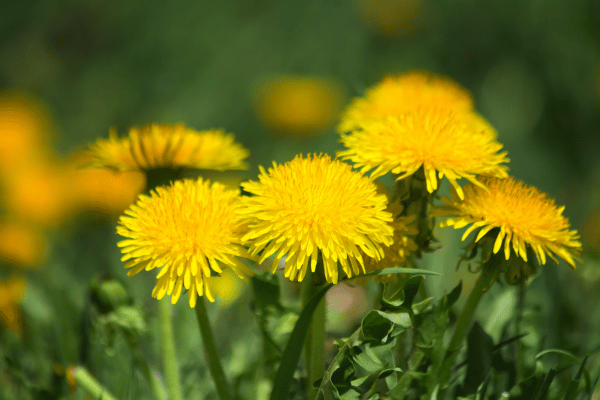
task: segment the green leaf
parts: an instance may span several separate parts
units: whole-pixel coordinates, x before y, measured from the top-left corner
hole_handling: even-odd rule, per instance
[[[585,369],[585,365],[588,359],[588,356],[586,356],[581,364],[575,377],[571,381],[568,386],[563,400],[573,400],[578,392],[578,388],[580,384],[582,374]],[[591,388],[592,387],[588,388],[588,393],[591,393]]]
[[[462,291],[462,279],[455,288],[448,294],[444,297],[443,303],[446,308],[449,309],[454,305],[459,298]]]
[[[551,369],[546,376],[535,398],[535,400],[543,400],[547,399],[547,394],[551,384],[557,372],[556,369]]]
[[[408,328],[412,326],[410,318],[407,312],[395,313],[391,313],[375,310],[373,310],[364,318],[361,324],[363,340],[368,341],[372,340],[378,342],[386,342],[390,339],[402,333]]]
[[[566,357],[574,363],[580,366],[583,366],[583,362],[579,360],[580,359],[568,351],[557,349],[548,349],[537,354],[535,358],[538,359],[547,354],[557,354],[562,355]],[[583,374],[585,382],[586,390],[589,393],[591,390],[591,379],[588,371],[584,367]]]
[[[368,343],[361,347],[355,346],[352,352],[356,352],[353,358],[353,361],[369,373],[375,373],[380,372],[391,367],[393,367],[394,363],[393,355],[391,351],[392,347],[395,345],[395,341],[390,341],[389,343],[382,345],[376,342]]]
[[[282,360],[277,373],[270,399],[272,400],[284,399],[289,397],[289,390],[303,347],[304,341],[310,325],[313,313],[327,292],[333,285],[328,283],[314,295],[302,311],[291,334],[282,356]]]
[[[399,274],[426,275],[432,275],[443,276],[443,274],[436,272],[428,270],[423,269],[407,268],[386,268],[380,270],[372,271],[365,274],[362,274],[345,279],[342,281],[347,281],[359,278],[374,276],[384,275]]]
[[[492,367],[493,351],[493,340],[483,329],[479,323],[475,322],[469,333],[467,340],[467,370],[463,386],[464,394],[469,394],[476,393],[479,387],[488,375]]]
[[[423,280],[423,276],[418,275],[416,276],[412,276],[405,281],[400,288],[393,293],[390,294],[388,289],[392,287],[391,284],[387,284],[382,297],[382,303],[391,308],[396,308],[403,307],[410,308],[415,297],[418,292],[419,286]]]

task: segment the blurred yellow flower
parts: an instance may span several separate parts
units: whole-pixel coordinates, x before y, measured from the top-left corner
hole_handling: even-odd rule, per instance
[[[33,268],[39,266],[44,260],[47,254],[47,239],[43,232],[29,224],[22,223],[12,220],[10,221],[4,221],[0,223],[0,258],[6,263],[11,266],[22,268]]]
[[[228,306],[238,300],[243,293],[245,287],[230,269],[225,269],[219,276],[212,279],[212,283],[216,298],[219,304],[223,306]]]
[[[435,217],[449,217],[440,226],[452,226],[456,229],[471,225],[463,234],[462,241],[474,230],[480,229],[476,238],[477,242],[495,227],[498,231],[493,248],[493,253],[498,253],[504,241],[504,253],[507,261],[511,255],[511,240],[514,254],[527,261],[527,246],[531,247],[536,256],[539,264],[545,264],[547,254],[555,263],[559,263],[553,254],[561,258],[574,269],[575,263],[581,250],[581,244],[576,230],[570,230],[569,220],[562,215],[564,207],[557,207],[554,201],[534,187],[529,186],[511,177],[502,180],[494,178],[487,179],[483,182],[486,188],[470,184],[464,187],[464,200],[459,199],[455,191],[451,191],[451,199],[444,196],[440,199],[447,205],[436,207],[429,214]]]
[[[164,124],[153,124],[131,128],[126,137],[118,137],[115,129],[110,130],[108,139],[99,139],[90,146],[92,161],[89,166],[104,168],[111,168],[119,171],[134,170],[145,170],[163,167],[183,167],[220,170],[235,169],[246,169],[248,165],[243,161],[249,156],[249,151],[234,140],[234,136],[218,129],[198,132],[181,124],[170,125]]]
[[[49,162],[44,162],[24,168],[16,168],[3,176],[3,186],[5,206],[9,214],[31,223],[46,226],[55,226],[61,224],[66,218],[70,217],[74,201],[74,195],[70,180],[63,167]]]
[[[0,140],[0,168],[4,169],[8,168],[12,169],[19,165],[29,165],[47,157],[51,153],[50,138],[51,127],[49,114],[42,104],[32,97],[21,94],[3,92],[0,96]]]
[[[298,135],[316,133],[322,131],[333,123],[338,116],[345,96],[342,87],[336,82],[329,79],[304,76],[278,76],[265,81],[254,96],[254,106],[256,114],[264,124],[274,131],[281,133]]]
[[[21,276],[13,276],[5,281],[0,281],[0,321],[10,330],[21,335],[23,329],[22,320],[19,304],[26,292],[26,280]]]
[[[412,71],[407,73],[387,76],[379,83],[367,90],[364,97],[354,98],[343,114],[337,130],[341,133],[362,129],[364,123],[375,120],[384,120],[390,116],[398,116],[403,113],[410,112],[424,108],[434,108],[444,110],[453,110],[463,112],[469,112],[473,110],[473,102],[470,92],[450,79],[421,71]]]
[[[509,162],[505,152],[500,153],[502,145],[496,141],[496,133],[483,118],[474,113],[458,113],[448,108],[419,108],[414,111],[373,121],[363,123],[360,129],[340,138],[347,150],[339,152],[337,156],[353,161],[356,167],[362,167],[363,172],[374,169],[371,177],[377,177],[391,171],[400,180],[416,172],[419,168],[423,167],[426,180],[427,190],[431,193],[438,188],[438,179],[446,177],[462,199],[463,193],[456,180],[464,178],[480,186],[476,175],[506,177],[508,168],[501,164]]]
[[[424,2],[421,0],[358,0],[354,2],[360,17],[364,24],[376,33],[386,36],[401,36],[409,34],[421,27],[424,20]]]
[[[238,210],[248,225],[248,233],[241,239],[248,244],[252,255],[256,255],[262,251],[259,264],[275,253],[273,273],[281,259],[285,256],[285,278],[302,281],[307,271],[310,258],[311,272],[315,272],[320,250],[326,281],[336,283],[338,279],[338,261],[348,277],[364,272],[364,261],[359,248],[369,257],[381,259],[384,255],[382,246],[391,245],[393,230],[388,224],[392,219],[390,213],[386,211],[387,197],[379,194],[372,180],[352,170],[350,166],[338,160],[332,160],[326,155],[310,155],[306,158],[299,156],[284,165],[273,163],[273,167],[266,171],[262,167],[258,182],[252,181],[241,184],[244,190],[254,195],[242,198],[243,207]]]
[[[127,239],[118,243],[123,254],[122,261],[131,260],[125,264],[125,268],[132,268],[127,275],[132,276],[144,269],[148,271],[157,268],[162,268],[157,277],[158,281],[151,295],[160,300],[167,294],[172,295],[171,301],[174,305],[180,296],[183,287],[189,290],[189,305],[195,308],[197,297],[205,295],[210,301],[214,301],[211,277],[222,273],[224,268],[230,268],[241,278],[245,280],[253,272],[237,257],[248,257],[246,250],[240,245],[243,228],[236,214],[238,207],[238,191],[228,189],[222,184],[199,180],[176,181],[168,187],[158,187],[152,191],[150,196],[140,195],[136,204],[131,206],[119,220],[117,233]]]
[[[77,154],[67,165],[68,172],[72,176],[71,181],[77,207],[81,210],[94,210],[111,214],[120,214],[129,206],[134,203],[138,195],[145,189],[145,178],[143,173],[139,171],[127,171],[121,172],[105,169],[95,169],[81,168],[90,163],[89,154]]]

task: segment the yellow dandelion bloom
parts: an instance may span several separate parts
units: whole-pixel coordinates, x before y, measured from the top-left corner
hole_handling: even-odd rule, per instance
[[[384,248],[384,258],[379,261],[373,258],[367,258],[365,261],[365,272],[370,272],[380,270],[386,268],[410,268],[409,257],[418,247],[412,238],[418,234],[418,230],[414,223],[415,216],[400,216],[403,208],[399,201],[395,201],[388,204],[388,211],[392,214],[394,218],[390,225],[393,229],[393,244]],[[392,275],[382,275],[373,277],[359,278],[354,280],[355,283],[362,286],[366,285],[372,278],[376,281],[385,283],[397,280],[398,274]]]
[[[42,102],[28,95],[18,93],[2,92],[0,96],[0,140],[0,167],[12,170],[17,166],[28,165],[48,157],[51,153],[51,147],[52,127],[50,114]]]
[[[413,71],[407,73],[385,77],[381,82],[368,90],[363,98],[355,98],[343,113],[338,130],[342,134],[359,128],[366,122],[386,118],[390,116],[395,116],[424,107],[434,107],[459,111],[473,111],[473,105],[472,98],[468,90],[448,78],[434,75],[423,71]]]
[[[47,254],[47,249],[48,245],[46,237],[42,231],[31,224],[27,224],[19,221],[9,220],[0,222],[0,259],[14,267],[27,268],[34,268],[40,265],[44,260]]]
[[[243,293],[245,288],[241,281],[235,277],[235,274],[229,269],[225,269],[221,275],[213,280],[213,288],[219,304],[223,306],[229,306],[239,299]]]
[[[223,272],[223,268],[231,268],[240,278],[247,280],[246,275],[252,275],[252,271],[236,257],[247,257],[247,252],[240,244],[242,226],[235,213],[238,208],[238,191],[230,190],[218,183],[212,183],[200,179],[176,181],[168,187],[158,187],[149,195],[140,195],[136,204],[131,206],[119,220],[117,233],[127,239],[118,243],[123,254],[122,261],[131,260],[125,264],[125,268],[132,268],[128,273],[129,277],[143,270],[161,269],[157,276],[158,281],[151,296],[161,300],[167,293],[172,296],[171,300],[174,305],[180,296],[183,287],[189,290],[189,305],[195,308],[197,296],[205,295],[212,302],[214,298],[211,282],[211,277]]]
[[[555,263],[559,263],[553,254],[557,255],[573,268],[581,250],[581,244],[576,230],[569,230],[570,226],[567,218],[562,215],[564,207],[558,207],[553,200],[533,186],[529,186],[512,178],[503,179],[489,178],[484,181],[487,190],[475,185],[464,186],[465,197],[462,202],[455,192],[451,192],[451,198],[441,197],[446,206],[435,207],[429,215],[439,217],[450,217],[441,223],[440,226],[452,226],[456,229],[471,225],[464,233],[462,241],[474,230],[480,229],[475,240],[478,241],[492,229],[499,228],[492,252],[497,253],[503,245],[506,261],[511,255],[511,243],[515,254],[527,262],[527,245],[531,248],[536,256],[539,264],[545,264],[547,254]]]
[[[143,172],[138,171],[126,171],[122,172],[106,169],[93,169],[81,168],[90,163],[89,154],[79,153],[73,159],[68,161],[66,168],[69,174],[72,189],[75,199],[75,206],[83,211],[92,210],[119,215],[130,205],[135,202],[136,198],[144,190],[146,182]]]
[[[463,193],[456,180],[465,178],[477,185],[482,185],[476,180],[476,175],[506,177],[508,168],[501,164],[509,161],[505,152],[498,152],[503,147],[496,139],[496,133],[483,118],[474,113],[461,113],[443,108],[422,108],[415,111],[363,124],[361,129],[347,135],[342,135],[341,141],[348,149],[337,154],[341,157],[353,161],[357,167],[362,167],[363,172],[373,169],[372,178],[391,172],[397,175],[398,180],[415,173],[419,168],[423,167],[426,180],[427,190],[431,193],[438,188],[438,179],[446,177],[462,199]]]
[[[275,131],[285,134],[308,134],[321,131],[333,123],[341,111],[344,92],[338,83],[329,79],[304,76],[279,76],[266,81],[254,95],[254,107],[257,115],[263,123]]]
[[[95,144],[90,145],[91,153],[93,160],[90,166],[111,168],[119,171],[132,170],[144,170],[163,167],[186,167],[204,169],[224,170],[231,169],[247,169],[245,161],[249,154],[248,150],[235,141],[233,134],[227,134],[222,130],[196,131],[181,124],[170,125],[164,124],[152,124],[139,127],[130,128],[127,137],[118,137],[115,129],[110,130],[108,139],[98,139]]]
[[[72,181],[61,164],[46,161],[42,163],[33,163],[26,167],[0,172],[4,192],[3,198],[7,213],[24,221],[43,226],[50,227],[58,226],[70,218],[74,202],[74,194],[72,188]]]
[[[387,197],[379,194],[372,180],[352,170],[350,166],[338,160],[332,160],[326,155],[310,155],[306,158],[299,156],[284,165],[273,163],[273,167],[266,171],[262,167],[258,182],[253,181],[242,183],[243,189],[255,196],[245,197],[239,212],[248,226],[248,231],[242,240],[248,244],[252,255],[256,255],[262,251],[259,264],[275,253],[273,265],[275,271],[280,260],[285,256],[285,276],[291,280],[302,281],[307,271],[310,258],[311,271],[315,272],[320,251],[323,262],[325,279],[329,282],[338,283],[338,261],[348,277],[364,272],[364,261],[359,248],[369,257],[380,259],[384,256],[382,245],[387,246],[391,244],[393,230],[388,224],[391,220],[391,214],[386,211]]]

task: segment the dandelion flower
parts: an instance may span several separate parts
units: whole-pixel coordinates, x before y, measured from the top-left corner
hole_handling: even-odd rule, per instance
[[[315,133],[323,130],[333,123],[335,119],[339,117],[344,96],[343,90],[337,82],[329,79],[305,76],[280,76],[268,80],[261,86],[255,95],[254,106],[257,115],[263,123],[275,131],[284,134],[293,134],[298,135]]]
[[[201,296],[205,295],[211,301],[215,301],[210,278],[223,272],[223,268],[231,268],[240,278],[247,280],[246,276],[253,272],[236,257],[247,257],[247,252],[240,245],[242,226],[236,216],[238,205],[238,192],[217,183],[212,183],[198,179],[177,181],[166,187],[158,187],[149,195],[140,195],[136,204],[131,206],[119,220],[117,233],[127,239],[118,243],[123,254],[122,261],[131,260],[125,264],[125,268],[132,268],[128,273],[129,277],[143,270],[161,269],[157,276],[158,281],[151,296],[161,300],[166,293],[172,296],[171,300],[174,305],[180,296],[183,287],[189,290],[189,305],[195,307],[197,295]]]
[[[29,269],[39,266],[46,259],[48,246],[47,239],[42,230],[34,225],[15,220],[5,220],[0,223],[0,259],[13,267],[17,267]]]
[[[556,254],[573,268],[581,250],[581,244],[576,230],[569,230],[570,226],[567,218],[562,215],[564,207],[557,207],[554,201],[537,189],[512,178],[503,179],[489,178],[484,181],[487,190],[475,185],[465,185],[465,197],[462,202],[455,192],[451,192],[451,198],[442,197],[442,201],[447,205],[434,208],[429,215],[439,217],[450,217],[441,223],[440,226],[452,226],[456,229],[470,225],[463,235],[462,241],[474,230],[480,229],[475,241],[478,241],[494,228],[498,228],[499,232],[492,251],[497,254],[503,246],[506,261],[511,255],[511,241],[514,254],[527,261],[527,246],[531,248],[535,254],[539,264],[545,264],[547,255],[557,264]]]
[[[472,98],[468,90],[448,78],[434,75],[426,72],[418,71],[413,71],[404,74],[389,76],[367,91],[364,98],[355,98],[343,114],[338,130],[342,134],[356,129],[360,129],[363,123],[373,120],[384,119],[390,116],[395,116],[424,107],[434,107],[460,111],[473,111],[473,105]]]
[[[365,272],[369,272],[376,271],[387,268],[406,268],[410,267],[409,260],[410,255],[419,248],[412,237],[418,235],[418,230],[414,223],[415,216],[400,216],[403,208],[399,201],[390,202],[387,209],[393,216],[394,220],[388,224],[393,228],[393,244],[384,248],[384,258],[380,260],[368,257],[365,261]],[[355,283],[362,286],[366,285],[372,278],[376,281],[386,283],[397,279],[397,274],[391,275],[390,274],[371,277],[354,279]]]
[[[224,170],[231,169],[247,169],[244,159],[249,155],[248,151],[239,144],[235,142],[233,134],[227,134],[222,130],[210,130],[198,132],[182,124],[170,125],[151,124],[140,127],[131,128],[126,137],[118,137],[115,129],[110,130],[108,139],[98,139],[96,143],[90,146],[93,161],[89,166],[105,168],[110,168],[121,171],[130,170],[145,170],[163,167],[186,167],[204,169]]]
[[[308,269],[309,259],[311,271],[315,272],[320,251],[323,263],[325,279],[329,282],[338,283],[338,261],[348,277],[364,272],[364,260],[359,249],[369,257],[380,259],[384,256],[382,245],[387,246],[391,244],[393,229],[388,224],[391,220],[391,214],[386,211],[387,197],[378,193],[372,180],[352,170],[350,166],[338,160],[332,160],[326,155],[310,155],[306,158],[299,156],[284,165],[273,163],[273,167],[266,171],[262,167],[258,182],[252,181],[241,184],[244,190],[254,195],[243,199],[243,206],[239,211],[249,228],[242,240],[248,243],[252,256],[261,252],[259,264],[274,254],[274,273],[280,260],[285,256],[285,276],[291,280],[302,281]]]
[[[374,169],[372,178],[391,172],[398,175],[398,180],[414,173],[423,166],[427,189],[431,193],[438,188],[438,179],[446,177],[462,199],[463,193],[456,180],[465,178],[475,184],[481,185],[475,175],[507,177],[507,167],[501,164],[509,161],[505,152],[499,153],[502,145],[496,141],[496,133],[483,118],[474,113],[459,113],[445,108],[422,108],[415,111],[363,124],[362,129],[342,136],[341,141],[348,149],[337,154],[341,157],[353,161],[357,167],[362,167],[363,172]]]

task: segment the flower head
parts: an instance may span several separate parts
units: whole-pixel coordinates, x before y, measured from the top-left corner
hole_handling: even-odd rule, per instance
[[[321,131],[333,123],[341,111],[344,94],[338,82],[327,79],[305,76],[281,76],[267,80],[255,95],[254,105],[257,115],[266,125],[275,131],[285,134],[309,134]]]
[[[189,305],[195,307],[197,295],[201,296],[205,294],[210,301],[214,301],[211,277],[221,273],[224,268],[230,268],[241,278],[245,280],[253,272],[236,257],[247,257],[247,253],[240,245],[242,227],[236,215],[238,204],[238,193],[218,183],[213,184],[200,178],[196,181],[192,180],[176,181],[168,187],[157,187],[149,196],[141,194],[136,204],[131,206],[119,220],[117,233],[127,239],[118,243],[123,254],[122,261],[131,260],[124,266],[131,269],[128,273],[129,277],[145,269],[162,268],[157,277],[158,281],[152,293],[153,297],[161,299],[167,294],[172,295],[172,304],[176,303],[184,286],[189,292]]]
[[[418,234],[418,230],[414,223],[415,216],[402,216],[401,214],[403,207],[398,200],[389,203],[387,210],[394,216],[393,221],[389,223],[393,230],[393,242],[390,246],[384,247],[384,258],[380,260],[372,258],[367,258],[365,262],[365,269],[366,273],[387,268],[405,268],[410,267],[409,258],[412,253],[417,250],[417,245],[412,237]],[[398,274],[392,275],[380,275],[373,277],[373,280],[385,283],[397,280]],[[354,282],[362,286],[366,285],[371,279],[370,277],[354,279]]]
[[[91,152],[94,159],[89,166],[113,168],[120,171],[129,170],[144,170],[162,167],[184,167],[219,170],[234,169],[246,169],[245,159],[250,152],[234,141],[233,135],[227,134],[222,130],[210,130],[198,132],[182,124],[170,125],[151,124],[140,127],[131,128],[126,137],[118,137],[116,130],[111,128],[108,139],[98,139],[96,143],[90,146]]]
[[[508,162],[505,152],[499,153],[502,145],[496,141],[496,133],[485,120],[473,112],[460,112],[445,108],[430,107],[417,109],[406,113],[363,123],[361,128],[347,135],[342,135],[341,141],[348,149],[337,154],[342,158],[351,160],[365,171],[373,169],[372,177],[380,176],[390,171],[398,175],[397,179],[401,179],[416,172],[419,168],[423,167],[428,191],[431,193],[438,188],[438,178],[446,177],[462,199],[463,193],[456,180],[465,178],[477,185],[482,185],[476,180],[476,175],[507,177],[507,167],[501,164]]]
[[[0,259],[6,263],[13,267],[28,268],[36,268],[46,259],[48,246],[47,239],[42,230],[34,225],[15,220],[5,220],[0,223]]]
[[[391,215],[386,209],[387,197],[378,193],[372,180],[352,170],[350,166],[338,160],[332,160],[327,155],[314,155],[306,158],[299,156],[284,165],[275,164],[267,172],[262,167],[258,182],[252,181],[241,184],[244,190],[254,195],[243,199],[244,206],[240,208],[240,212],[248,226],[248,231],[242,239],[249,244],[251,254],[255,255],[262,251],[259,263],[275,253],[274,272],[280,260],[285,256],[285,276],[291,279],[301,281],[306,274],[310,258],[311,271],[315,272],[320,251],[323,262],[325,279],[329,282],[338,283],[338,261],[348,277],[364,271],[364,261],[359,248],[369,257],[380,259],[384,256],[382,245],[387,246],[391,244],[393,230],[388,224],[391,220]]]
[[[386,77],[378,84],[368,90],[363,98],[355,98],[343,114],[338,130],[341,134],[360,128],[365,122],[373,120],[384,119],[390,116],[395,116],[424,107],[434,107],[460,111],[472,111],[473,107],[472,97],[468,91],[453,81],[447,78],[420,71],[414,71],[403,74]]]
[[[455,191],[451,192],[451,198],[442,197],[442,201],[447,205],[434,208],[429,215],[440,217],[450,217],[441,223],[440,226],[452,226],[456,229],[471,225],[464,233],[462,241],[474,230],[480,229],[475,241],[478,241],[494,228],[498,228],[499,233],[495,240],[493,252],[497,254],[503,245],[506,261],[511,256],[511,241],[514,254],[527,261],[527,245],[531,248],[540,264],[545,264],[547,254],[555,263],[559,263],[554,255],[558,256],[573,268],[581,250],[581,244],[576,230],[569,230],[570,226],[567,218],[562,215],[564,207],[557,207],[554,201],[534,187],[526,185],[512,178],[503,179],[489,178],[483,182],[487,189],[471,184],[464,187],[465,197],[461,202]]]

